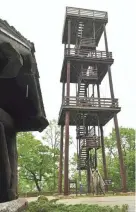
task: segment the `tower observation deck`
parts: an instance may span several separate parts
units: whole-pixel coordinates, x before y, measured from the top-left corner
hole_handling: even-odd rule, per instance
[[[88,193],[91,193],[91,169],[97,170],[97,149],[101,148],[102,150],[104,176],[104,180],[108,179],[107,172],[105,150],[103,132],[103,128],[113,117],[115,125],[117,144],[119,154],[121,177],[122,175],[122,189],[126,191],[126,179],[122,154],[121,147],[119,129],[118,125],[117,114],[121,109],[119,105],[118,100],[114,95],[113,85],[111,71],[111,67],[114,61],[112,54],[108,49],[108,44],[106,30],[106,25],[108,22],[108,16],[107,12],[77,8],[67,7],[64,24],[62,38],[62,44],[64,44],[64,57],[61,71],[60,82],[63,84],[62,89],[62,101],[59,114],[58,123],[61,127],[60,157],[59,176],[59,193],[62,193],[62,174],[63,142],[63,130],[65,125],[65,143],[64,176],[64,194],[68,196],[68,171],[69,149],[69,126],[76,126],[77,150],[78,161],[77,168],[79,171],[79,181],[81,181],[81,170],[87,170],[87,175]],[[100,86],[106,74],[108,75],[109,81],[109,88],[111,96],[110,98],[102,98]],[[104,35],[105,50],[101,51],[97,48],[102,35],[103,33]],[[76,85],[76,96],[70,96],[70,87],[71,83]]]

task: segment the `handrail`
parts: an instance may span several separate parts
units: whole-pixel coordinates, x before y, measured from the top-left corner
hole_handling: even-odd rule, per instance
[[[81,79],[82,78],[86,77],[97,78],[98,76],[98,74],[97,69],[91,69],[93,70],[87,69],[82,69],[81,73],[80,74]]]
[[[95,41],[96,39],[92,37],[81,37],[80,40],[91,40]]]
[[[95,47],[96,43],[94,38],[81,37],[80,40],[80,46],[86,46],[91,47],[89,46],[94,47]]]
[[[112,52],[101,51],[95,50],[84,49],[70,48],[65,48],[65,56],[70,56],[75,57],[73,56],[80,57],[86,57],[91,58],[106,59],[104,58],[112,59]]]
[[[97,136],[93,137],[95,136],[91,136],[87,135],[89,136],[82,136],[81,141],[81,147],[80,145],[81,149],[83,147],[94,147],[92,146],[96,147],[100,147],[100,136]]]
[[[70,7],[66,7],[66,14],[68,15],[72,15],[87,17],[98,18],[107,19],[108,17],[108,13],[104,11],[91,10],[87,9],[78,8]]]
[[[105,108],[110,107],[108,108],[113,107],[118,107],[118,99],[105,98],[101,98],[85,97],[74,97],[76,96],[72,97],[72,96],[70,97],[64,97],[62,104],[64,106],[77,106],[84,107],[82,106],[91,107],[107,107]]]

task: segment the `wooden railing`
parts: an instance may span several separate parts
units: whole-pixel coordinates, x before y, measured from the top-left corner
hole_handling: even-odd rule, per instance
[[[77,134],[77,138],[84,136],[85,136],[86,132],[86,127],[84,126],[77,126],[76,130]]]
[[[107,12],[101,11],[91,10],[78,8],[70,7],[66,7],[66,15],[78,16],[83,17],[93,18],[104,19],[108,19],[108,15]]]
[[[118,107],[118,99],[113,99],[113,100],[110,98],[101,98],[85,97],[74,97],[76,96],[72,97],[73,96],[69,97],[64,97],[62,105],[65,106],[74,106],[85,107],[83,106],[88,107],[101,107],[105,108]]]
[[[85,76],[86,79],[86,77],[91,78],[98,78],[98,73],[96,69],[91,69],[93,70],[87,69],[82,69],[81,74],[80,72],[80,77],[82,80]]]
[[[101,51],[95,50],[89,51],[91,50],[85,49],[87,50],[83,49],[69,48],[65,48],[65,56],[80,57],[96,58],[97,59],[112,59],[112,52]]]
[[[96,136],[95,137],[91,136],[90,137],[88,136],[84,137],[86,138],[82,138],[81,143],[81,147],[80,145],[82,151],[82,148],[100,148],[101,144],[100,143],[100,137]]]
[[[86,38],[82,37],[80,40],[80,46],[94,47],[96,46],[96,43],[94,38]]]

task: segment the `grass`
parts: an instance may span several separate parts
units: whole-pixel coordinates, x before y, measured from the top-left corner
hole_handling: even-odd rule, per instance
[[[126,205],[121,206],[123,207],[116,206],[112,207],[108,206],[90,205],[84,204],[68,205],[62,204],[57,204],[55,203],[59,200],[58,199],[54,199],[50,201],[49,201],[47,197],[43,196],[40,196],[37,201],[29,203],[28,208],[26,211],[27,212],[127,212],[128,210],[128,206]]]

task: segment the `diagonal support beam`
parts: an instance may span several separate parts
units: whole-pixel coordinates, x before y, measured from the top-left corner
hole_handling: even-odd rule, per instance
[[[127,190],[126,175],[126,171],[125,169],[123,155],[121,146],[121,142],[119,129],[117,116],[118,115],[114,114],[114,122],[116,135],[117,143],[118,152],[120,165],[120,170],[122,185],[122,189],[125,193]],[[112,99],[114,99],[114,94],[113,85],[112,78],[111,69],[109,65],[108,68],[108,73],[109,81],[111,96]],[[105,47],[107,53],[108,51],[108,44],[106,30],[105,23],[103,27],[104,29],[104,33]]]

